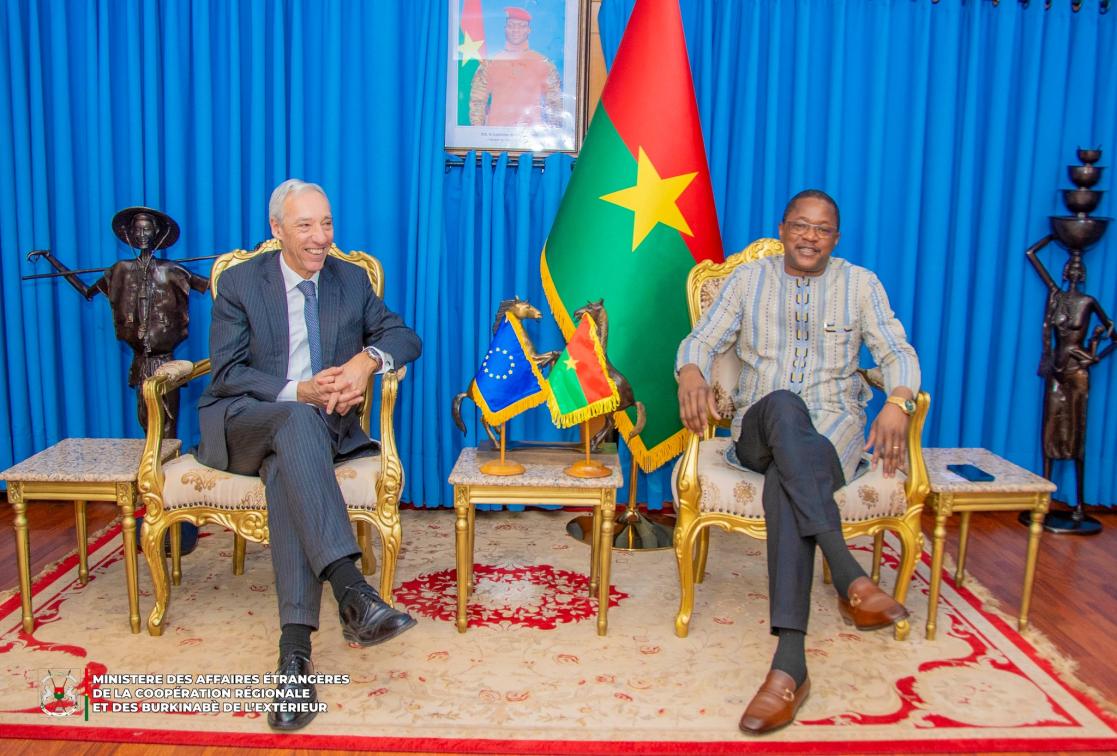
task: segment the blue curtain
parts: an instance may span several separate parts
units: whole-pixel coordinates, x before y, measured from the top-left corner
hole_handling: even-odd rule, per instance
[[[112,236],[109,219],[121,207],[142,203],[165,210],[183,227],[169,258],[217,253],[267,238],[266,200],[271,189],[289,175],[320,182],[332,198],[340,247],[367,250],[385,262],[388,303],[422,334],[426,352],[405,380],[398,420],[407,481],[404,499],[428,506],[451,504],[446,477],[460,447],[477,441],[476,415],[467,401],[465,437],[449,423],[449,401],[467,385],[486,346],[497,301],[518,294],[542,308],[538,256],[570,173],[571,158],[556,155],[531,168],[486,155],[448,164],[442,148],[447,11],[446,1],[124,0],[6,0],[0,20],[0,328],[4,363],[0,373],[0,466],[5,467],[67,436],[139,436],[132,392],[125,387],[130,352],[116,341],[104,297],[87,304],[64,282],[20,282],[20,276],[45,270],[22,259],[30,249],[49,248],[70,267],[102,267],[132,253]],[[1041,3],[884,0],[856,4],[807,0],[687,0],[681,3],[726,245],[733,251],[760,235],[772,235],[785,198],[803,185],[825,185],[841,203],[844,218],[840,254],[878,271],[921,354],[934,405],[926,439],[929,445],[981,445],[1037,470],[1041,381],[1035,376],[1044,290],[1022,256],[1026,246],[1047,233],[1045,215],[1062,212],[1056,189],[1070,186],[1064,169],[1079,144],[1101,144],[1109,164],[1117,150],[1116,14],[1100,15],[1092,3],[1076,14],[1059,0],[1046,12]],[[1092,370],[1088,501],[1117,503],[1117,428],[1112,359]],[[1111,314],[1117,309],[1116,230],[1087,256],[1089,290]],[[191,335],[176,352],[185,359],[206,357],[210,302],[193,294]],[[616,50],[632,0],[603,0],[599,25],[608,60]],[[566,438],[537,409],[511,423],[514,438]],[[655,503],[670,498],[665,471],[644,477],[639,497]],[[196,384],[184,395],[180,435],[196,442]],[[557,347],[559,334],[548,316],[527,329],[540,350]],[[1041,256],[1057,277],[1064,254],[1049,248]],[[1113,214],[1109,195],[1098,212]]]
[[[899,0],[848,3],[837,0],[687,0],[681,7],[726,250],[737,251],[758,236],[773,236],[786,199],[802,187],[819,186],[834,194],[842,210],[842,240],[835,254],[877,271],[921,358],[932,408],[925,436],[927,446],[982,446],[1035,471],[1042,469],[1039,441],[1043,383],[1037,375],[1046,290],[1024,257],[1024,250],[1049,232],[1047,215],[1066,213],[1057,190],[1071,187],[1066,170],[1079,146],[1102,145],[1104,165],[1117,160],[1117,13],[1100,13],[1098,3],[1085,3],[1077,14],[1068,2],[1041,3]],[[1086,501],[1117,504],[1117,374],[1112,357],[1091,370]],[[1117,308],[1117,227],[1084,256],[1089,276],[1085,287],[1113,317]],[[599,23],[607,61],[614,55],[634,0],[603,0]],[[1057,281],[1067,254],[1052,245],[1039,254]],[[1074,486],[1069,462],[1055,466],[1061,496],[1073,500]],[[1113,216],[1117,208],[1110,190],[1096,213]],[[1107,172],[1098,188],[1113,190],[1117,176]]]

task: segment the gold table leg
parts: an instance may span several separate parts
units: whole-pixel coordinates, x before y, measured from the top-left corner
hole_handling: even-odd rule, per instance
[[[138,589],[137,562],[135,544],[134,487],[132,483],[118,483],[116,487],[117,503],[122,512],[122,535],[125,559],[125,564],[129,609],[129,619],[132,633],[137,635],[140,631],[140,621],[138,605]],[[159,543],[157,547],[161,549],[163,544]]]
[[[30,572],[28,525],[26,515],[26,503],[23,496],[22,484],[9,480],[8,487],[8,498],[13,507],[14,517],[13,523],[16,537],[17,564],[18,568],[21,599],[22,626],[25,632],[30,633],[34,632],[34,619],[32,614]]]
[[[964,572],[967,553],[971,511],[962,511],[961,515],[959,537],[958,555],[956,568],[955,581],[958,587],[962,587],[964,580]]]
[[[1042,526],[1050,496],[1045,494],[1032,512],[1025,570],[1024,581],[1018,625],[1019,631],[1024,631],[1028,626],[1028,615],[1029,611],[1040,538],[1043,530]]]
[[[610,576],[615,510],[615,502],[616,492],[612,488],[602,491],[601,502],[598,508],[602,509],[600,530],[599,553],[600,565],[598,569],[598,608],[597,635],[604,636],[607,632],[607,615],[609,603]]]
[[[601,506],[594,506],[592,518],[592,531],[590,559],[589,593],[590,597],[597,595],[600,582],[600,558],[602,546],[602,515]]]
[[[87,533],[86,502],[82,500],[74,500],[74,506],[76,537],[79,561],[79,583],[85,586],[88,582],[88,554]]]
[[[472,559],[471,551],[470,510],[468,487],[462,486],[454,486],[455,528],[455,542],[457,585],[458,590],[456,626],[459,633],[465,633],[467,626],[467,605],[471,579],[472,565],[466,565],[467,559]]]
[[[930,586],[928,605],[928,613],[925,636],[927,640],[935,640],[937,621],[937,612],[939,599],[941,575],[946,532],[945,523],[948,516],[942,502],[936,497],[934,509],[935,513],[935,525],[933,533],[933,545]]]

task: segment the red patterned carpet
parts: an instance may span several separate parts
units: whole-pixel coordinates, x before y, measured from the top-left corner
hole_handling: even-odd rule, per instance
[[[45,572],[35,583],[36,631],[30,636],[20,630],[18,595],[0,603],[0,722],[5,736],[133,742],[468,752],[614,753],[726,753],[757,749],[786,752],[1107,750],[1117,748],[1117,720],[1055,670],[1065,668],[1048,644],[1021,636],[997,613],[985,609],[975,594],[944,579],[938,641],[924,641],[927,563],[918,570],[908,601],[914,620],[911,640],[896,643],[888,633],[857,633],[841,623],[830,588],[817,579],[808,649],[813,691],[793,726],[759,740],[739,733],[735,722],[766,671],[774,643],[768,632],[763,543],[714,532],[707,579],[699,588],[689,638],[679,640],[672,631],[678,595],[673,553],[615,553],[608,637],[595,635],[596,602],[586,596],[587,547],[565,536],[566,513],[479,514],[477,521],[477,581],[467,634],[456,633],[452,511],[406,511],[397,600],[420,618],[419,626],[394,642],[367,650],[348,649],[336,628],[336,607],[326,591],[314,657],[319,674],[346,676],[318,689],[327,710],[296,735],[271,734],[260,710],[271,688],[262,681],[274,663],[278,629],[267,549],[250,545],[245,576],[231,575],[231,536],[212,532],[184,562],[182,585],[174,588],[164,637],[129,634],[122,559],[116,527],[94,539],[88,585],[77,584],[76,556]],[[146,567],[141,567],[141,612],[152,606]],[[89,685],[100,674],[162,676],[145,680],[120,678]],[[893,557],[887,550],[884,583],[890,582]],[[101,711],[85,710],[90,688]]]

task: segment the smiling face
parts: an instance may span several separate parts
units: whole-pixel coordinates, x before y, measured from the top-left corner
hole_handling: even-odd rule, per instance
[[[824,200],[813,197],[805,197],[796,201],[787,213],[785,220],[779,224],[779,237],[784,246],[784,267],[787,274],[799,276],[817,276],[824,272],[831,254],[839,239],[837,215],[833,206]]]
[[[128,231],[128,236],[134,247],[143,250],[149,250],[152,248],[156,231],[156,226],[154,218],[150,215],[146,213],[137,213],[132,219]]]
[[[333,229],[330,205],[325,196],[312,188],[289,195],[284,202],[281,218],[271,218],[271,227],[273,235],[282,242],[282,256],[288,266],[306,280],[324,267],[325,258],[333,241]]]

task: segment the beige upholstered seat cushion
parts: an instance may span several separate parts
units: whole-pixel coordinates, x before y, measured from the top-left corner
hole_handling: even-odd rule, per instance
[[[164,490],[164,509],[168,511],[197,506],[229,510],[267,509],[263,482],[258,477],[232,474],[202,465],[191,453],[165,463],[163,467],[166,478]],[[345,501],[349,509],[374,509],[376,504],[376,483],[381,471],[381,458],[377,455],[348,461],[336,466],[335,471]]]
[[[748,518],[763,519],[761,495],[765,478],[758,473],[740,470],[730,465],[725,458],[725,453],[732,440],[725,436],[701,442],[699,449],[698,475],[701,494],[699,504],[700,512],[730,514]],[[882,464],[867,472],[836,492],[835,497],[843,522],[853,522],[903,514],[908,506],[903,484],[906,478],[902,472],[891,478],[884,478]],[[678,463],[672,477],[674,487],[678,472]],[[678,500],[677,489],[674,497]]]

